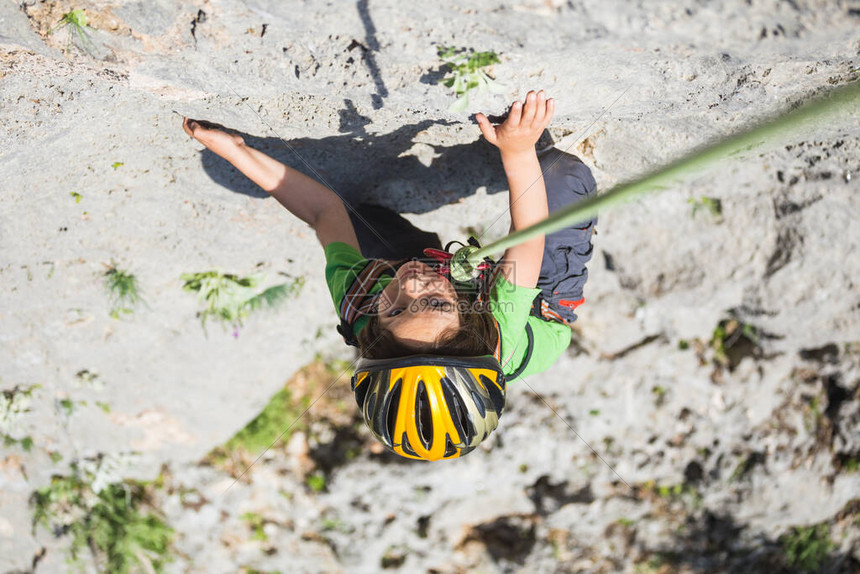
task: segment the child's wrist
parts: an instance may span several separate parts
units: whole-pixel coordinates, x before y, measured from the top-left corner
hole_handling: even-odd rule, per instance
[[[518,148],[510,148],[500,149],[501,156],[503,161],[508,160],[530,159],[532,156],[536,157],[536,153],[533,145],[528,147]]]
[[[533,146],[528,148],[522,149],[509,149],[501,152],[501,157],[502,163],[506,170],[511,169],[518,170],[527,166],[531,166],[533,163],[537,163],[537,156]]]

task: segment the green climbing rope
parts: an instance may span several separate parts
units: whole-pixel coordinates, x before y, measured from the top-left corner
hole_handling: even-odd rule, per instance
[[[577,203],[552,213],[547,219],[508,235],[479,249],[474,248],[460,255],[456,254],[452,261],[452,276],[458,280],[467,280],[473,273],[474,266],[485,257],[521,243],[539,234],[548,234],[587,220],[597,215],[598,211],[629,200],[644,193],[661,190],[682,177],[688,175],[727,157],[750,150],[767,141],[803,128],[805,122],[838,111],[842,111],[854,104],[852,117],[857,118],[860,101],[860,81],[856,81],[836,89],[821,97],[736,134],[701,148],[633,181],[619,185],[605,193]]]

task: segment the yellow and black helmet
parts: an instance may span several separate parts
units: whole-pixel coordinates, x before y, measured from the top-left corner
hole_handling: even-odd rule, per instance
[[[415,355],[393,359],[359,359],[351,384],[357,403],[370,430],[384,445],[397,454],[413,459],[434,460],[456,458],[471,452],[496,428],[505,405],[505,377],[497,359],[490,355],[479,357],[458,357],[427,355]]]

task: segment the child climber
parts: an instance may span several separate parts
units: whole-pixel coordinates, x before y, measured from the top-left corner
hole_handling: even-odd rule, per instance
[[[594,220],[508,248],[497,263],[485,259],[479,277],[470,284],[454,283],[450,277],[448,251],[430,248],[420,253],[401,253],[390,260],[362,256],[381,252],[377,236],[389,247],[408,245],[409,237],[391,235],[391,228],[372,225],[381,208],[351,209],[328,187],[250,147],[242,139],[203,122],[184,119],[184,131],[237,168],[315,230],[326,256],[326,280],[341,321],[339,330],[349,344],[359,346],[360,356],[352,382],[355,399],[371,432],[393,452],[406,457],[429,460],[453,458],[469,453],[496,428],[505,405],[506,382],[547,369],[569,345],[575,308],[582,303]],[[511,231],[522,229],[546,218],[548,213],[595,193],[596,184],[588,168],[576,157],[549,146],[537,151],[535,146],[553,116],[555,101],[531,90],[523,102],[513,102],[504,121],[494,126],[484,114],[475,115],[485,139],[499,149],[509,188]],[[402,225],[396,230],[405,235],[418,230]]]

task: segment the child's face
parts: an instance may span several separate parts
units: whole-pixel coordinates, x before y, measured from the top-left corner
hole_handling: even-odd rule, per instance
[[[382,292],[378,306],[379,321],[382,326],[390,331],[399,341],[418,348],[434,341],[445,332],[459,329],[460,321],[457,306],[458,299],[456,291],[449,281],[439,275],[429,266],[418,261],[412,261],[401,266],[392,280]]]

